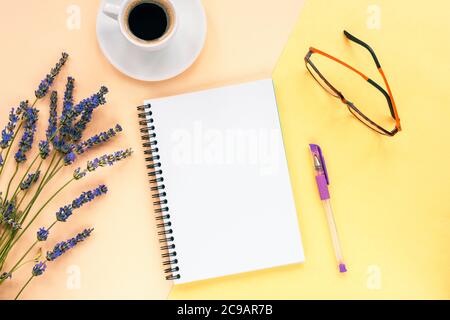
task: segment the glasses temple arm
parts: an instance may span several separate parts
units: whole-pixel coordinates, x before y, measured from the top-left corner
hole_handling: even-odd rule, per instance
[[[360,45],[369,51],[378,69],[382,67],[381,66],[377,57],[376,57],[375,53],[371,47],[367,44],[361,40],[357,38],[345,30],[344,31],[344,35],[350,40]]]
[[[396,118],[396,117],[394,109],[392,104],[391,99],[388,93],[379,85],[376,82],[369,78],[367,81],[373,86],[377,89],[384,95],[386,99],[390,110],[391,115],[395,120]]]
[[[388,92],[387,96],[390,110],[392,115],[396,120],[398,128],[401,128],[400,121],[396,108],[393,96],[386,78],[382,69],[381,70],[381,65],[375,53],[371,47],[367,44],[361,40],[357,38],[345,30],[344,31],[344,35],[350,40],[360,45],[369,51],[377,67],[383,78],[383,80],[387,88]],[[386,97],[386,91],[370,79],[368,79],[369,84],[370,83],[382,92]]]

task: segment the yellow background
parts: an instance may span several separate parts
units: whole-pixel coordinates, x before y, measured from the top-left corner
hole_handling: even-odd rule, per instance
[[[275,71],[274,76],[289,164],[306,257],[305,264],[232,276],[174,287],[169,295],[170,299],[257,298],[295,298],[299,299],[330,298],[450,298],[450,167],[450,104],[448,79],[450,74],[450,23],[448,16],[450,5],[445,1],[414,2],[408,1],[308,0]],[[107,109],[97,112],[87,136],[120,122],[127,133],[84,159],[123,147],[133,146],[136,156],[112,170],[106,170],[59,196],[33,227],[37,228],[52,220],[56,209],[82,191],[102,182],[109,184],[110,194],[85,208],[67,224],[56,227],[47,247],[84,227],[92,226],[96,228],[93,238],[50,266],[45,275],[32,283],[22,297],[31,299],[86,298],[166,298],[171,286],[163,278],[134,106],[148,98],[189,91],[263,77],[270,74],[296,20],[302,1],[296,0],[208,0],[204,1],[208,19],[208,35],[205,48],[197,62],[185,73],[174,79],[158,83],[145,83],[133,80],[119,73],[105,60],[96,43],[95,22],[99,1],[85,0],[25,0],[19,4],[9,1],[0,12],[0,25],[3,32],[0,37],[3,49],[0,64],[0,103],[3,122],[10,106],[31,95],[36,85],[63,49],[72,56],[56,86],[60,89],[65,85],[62,78],[71,73],[77,80],[76,98],[82,99],[103,83],[110,88]],[[392,139],[376,135],[352,118],[341,103],[327,95],[308,75],[302,60],[309,46],[314,46],[353,64],[380,83],[380,78],[369,55],[360,47],[345,40],[341,31],[345,28],[374,47],[388,78],[397,102],[404,130]],[[338,275],[322,206],[318,198],[307,144],[314,141],[323,147],[330,174],[332,200],[349,273]],[[0,298],[12,298],[30,270],[25,268],[0,289]],[[81,30],[70,30],[66,27],[67,9],[71,3],[81,8]],[[361,80],[352,78],[338,83],[349,99],[361,87]],[[74,291],[66,286],[72,265],[80,269],[82,286]],[[368,28],[374,13],[367,9],[376,4],[380,10],[380,30]],[[369,89],[367,102],[369,108],[385,108],[385,104],[374,103],[379,96]],[[41,104],[40,132],[45,129],[46,104]],[[34,236],[31,231],[29,237],[19,244],[24,249]]]
[[[448,17],[450,6],[446,1],[417,2],[405,1],[341,1],[313,0],[307,2],[283,55],[274,73],[282,124],[306,257],[305,265],[236,276],[174,288],[170,298],[292,298],[301,299],[332,298],[375,299],[388,298],[450,298],[450,132],[450,101],[448,79],[450,75],[450,24]],[[377,135],[353,119],[343,104],[325,93],[305,70],[303,58],[311,45],[336,56],[357,67],[378,82],[382,81],[368,52],[345,39],[342,32],[344,28],[368,43],[374,48],[392,87],[397,103],[404,130],[393,138]],[[311,141],[320,144],[324,151],[330,175],[332,201],[349,272],[344,275],[338,274],[324,213],[315,185],[308,145]],[[362,79],[352,78],[349,83],[338,83],[346,89],[343,93],[352,98],[351,88],[359,88]],[[380,8],[381,29],[370,29],[373,13],[373,4]],[[385,101],[378,108],[388,108]]]

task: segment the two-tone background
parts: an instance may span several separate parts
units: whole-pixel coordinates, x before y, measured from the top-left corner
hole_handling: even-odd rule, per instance
[[[35,229],[52,221],[56,210],[81,192],[103,182],[111,189],[108,195],[83,209],[66,224],[58,225],[44,249],[85,227],[95,226],[93,237],[50,266],[45,275],[35,280],[22,296],[29,299],[133,299],[169,298],[173,299],[282,298],[313,299],[318,298],[450,298],[450,205],[447,199],[450,192],[450,140],[448,80],[450,67],[448,4],[444,0],[413,4],[409,1],[341,1],[307,0],[303,8],[300,0],[265,1],[203,0],[208,20],[207,44],[198,60],[188,71],[173,79],[157,83],[145,83],[128,78],[114,69],[102,55],[96,41],[95,24],[100,0],[6,2],[0,11],[0,39],[2,46],[0,65],[0,123],[4,126],[9,108],[24,99],[31,99],[36,86],[64,50],[72,56],[55,84],[58,89],[63,90],[66,76],[71,74],[76,80],[75,97],[79,100],[96,91],[101,84],[109,87],[108,104],[97,111],[86,135],[97,133],[120,122],[126,132],[109,145],[97,150],[91,156],[131,146],[135,151],[134,156],[116,167],[102,171],[58,197],[35,225]],[[273,70],[290,171],[306,257],[305,264],[215,279],[173,288],[163,276],[135,109],[145,99],[267,77]],[[309,46],[314,46],[345,60],[379,81],[378,75],[369,54],[344,39],[342,29],[348,30],[374,47],[393,88],[404,130],[394,138],[382,137],[373,133],[350,117],[344,106],[324,93],[307,73],[302,60]],[[311,141],[323,146],[332,181],[331,190],[341,238],[350,272],[342,276],[337,273],[325,218],[317,193],[307,146]],[[12,298],[29,274],[31,266],[25,267],[0,289],[0,298]],[[353,90],[360,93],[360,79],[342,77],[342,88],[350,97]],[[48,113],[47,100],[40,104],[40,135],[45,130]],[[377,108],[379,104],[376,95],[367,91],[368,108]],[[19,246],[25,249],[35,234],[31,233]]]

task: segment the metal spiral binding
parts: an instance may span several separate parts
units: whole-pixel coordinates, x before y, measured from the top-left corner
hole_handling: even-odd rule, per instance
[[[170,280],[180,279],[177,255],[174,242],[173,231],[171,225],[167,196],[165,191],[164,179],[162,176],[163,172],[161,168],[160,156],[158,154],[159,150],[157,146],[158,143],[156,137],[154,122],[152,117],[151,105],[149,104],[137,107],[139,112],[138,116],[141,120],[138,123],[142,126],[140,130],[144,149],[145,161],[149,163],[147,167],[150,180],[153,204],[159,208],[155,209],[159,240],[161,247],[163,262],[163,266],[166,267],[164,271],[167,275],[165,279]]]

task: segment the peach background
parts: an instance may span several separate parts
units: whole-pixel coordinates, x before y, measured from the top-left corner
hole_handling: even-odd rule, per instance
[[[133,147],[135,154],[131,159],[92,175],[80,184],[74,185],[55,199],[34,225],[28,238],[18,244],[24,249],[35,238],[34,230],[53,221],[55,212],[60,206],[69,202],[82,191],[93,188],[100,183],[106,183],[110,190],[108,195],[81,209],[65,224],[57,224],[44,250],[56,242],[67,238],[86,227],[96,227],[92,238],[49,266],[45,276],[34,280],[22,297],[28,299],[139,299],[166,298],[172,285],[163,276],[152,210],[138,130],[135,107],[147,98],[168,95],[269,76],[288,38],[289,33],[298,17],[303,0],[284,0],[276,3],[268,0],[204,0],[208,21],[208,33],[205,47],[198,61],[185,73],[173,79],[158,83],[145,83],[128,78],[114,69],[102,55],[97,44],[95,32],[95,21],[100,1],[84,0],[26,0],[19,3],[11,1],[3,4],[0,13],[0,40],[3,48],[0,61],[0,116],[3,124],[10,107],[25,99],[31,99],[36,86],[56,61],[61,51],[66,51],[72,56],[56,83],[62,97],[66,76],[70,74],[76,79],[75,98],[81,99],[91,94],[103,84],[109,87],[108,104],[94,114],[94,123],[88,129],[85,137],[120,123],[126,132],[111,143],[84,156],[83,160],[121,148]],[[31,265],[14,274],[14,281],[9,281],[0,288],[0,298],[12,298],[29,275]],[[70,30],[66,25],[69,5],[77,5],[81,10],[81,30]],[[40,103],[40,135],[46,129],[48,99]],[[70,283],[79,271],[81,288],[70,289]],[[72,170],[66,170],[63,176],[69,176]],[[57,185],[65,180],[58,180]],[[16,255],[23,251],[18,249]]]

